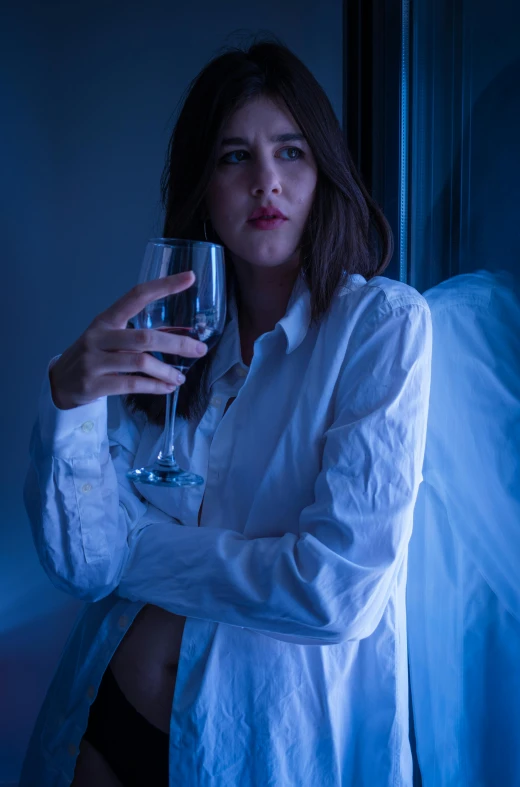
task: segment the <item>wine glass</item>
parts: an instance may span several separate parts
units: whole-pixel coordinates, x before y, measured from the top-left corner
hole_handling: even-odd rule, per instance
[[[226,294],[224,250],[222,246],[208,242],[169,238],[151,239],[147,244],[139,279],[140,283],[192,270],[196,277],[194,284],[186,290],[149,303],[132,321],[136,329],[156,329],[179,335],[186,335],[206,343],[209,350],[217,343],[224,329],[226,314]],[[153,465],[135,469],[127,473],[128,478],[135,482],[171,487],[201,485],[205,480],[199,475],[183,470],[177,463],[174,456],[174,428],[179,388],[172,393],[166,395],[166,415],[161,449]],[[167,354],[157,353],[156,357],[188,375],[189,368],[199,359]]]

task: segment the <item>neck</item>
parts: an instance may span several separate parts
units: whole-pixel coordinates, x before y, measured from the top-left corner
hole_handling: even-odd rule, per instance
[[[236,292],[236,298],[240,333],[255,340],[260,336],[274,329],[277,322],[285,315],[298,273],[298,269],[293,266],[284,270],[280,267],[268,269],[260,269],[256,266],[244,266],[234,264],[237,283]]]

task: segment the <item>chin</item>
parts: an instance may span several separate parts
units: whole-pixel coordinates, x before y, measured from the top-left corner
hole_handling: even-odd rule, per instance
[[[230,249],[233,257],[238,263],[242,262],[259,267],[268,268],[280,267],[284,265],[289,268],[293,267],[297,267],[299,260],[299,251],[292,248],[273,248],[274,244],[270,244],[270,248],[242,248],[235,253]]]

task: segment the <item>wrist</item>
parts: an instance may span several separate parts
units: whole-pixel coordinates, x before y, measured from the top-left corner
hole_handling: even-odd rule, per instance
[[[55,383],[55,379],[54,368],[55,364],[58,359],[51,364],[49,371],[49,379],[51,396],[53,403],[57,409],[62,410],[66,410],[73,409],[74,405],[67,403],[59,393]]]

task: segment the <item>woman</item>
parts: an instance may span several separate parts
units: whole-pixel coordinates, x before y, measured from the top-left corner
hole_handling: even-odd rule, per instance
[[[90,602],[73,631],[39,717],[26,758],[21,785],[171,785],[219,787],[412,784],[408,729],[404,598],[407,549],[424,448],[431,350],[430,315],[424,300],[414,289],[380,276],[391,255],[390,230],[354,170],[328,98],[304,65],[286,47],[265,41],[215,58],[193,82],[173,133],[163,183],[166,236],[215,240],[225,245],[229,291],[228,321],[220,343],[196,363],[180,390],[175,450],[179,463],[205,477],[205,487],[164,490],[129,483],[125,473],[154,454],[164,418],[164,393],[176,384],[173,371],[149,353],[157,350],[194,357],[197,344],[155,331],[126,331],[127,321],[149,301],[192,285],[193,275],[175,276],[134,289],[100,316],[51,367],[43,386],[25,497],[40,558],[54,585]],[[277,228],[265,230],[257,215],[283,215]]]

